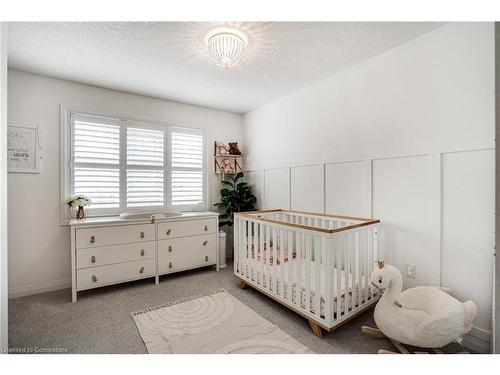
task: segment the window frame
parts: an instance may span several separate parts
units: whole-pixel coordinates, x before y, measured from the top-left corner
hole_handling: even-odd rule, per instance
[[[59,113],[60,121],[60,225],[68,225],[72,218],[70,209],[65,205],[65,200],[73,191],[73,146],[72,114],[107,119],[120,125],[120,156],[118,165],[120,172],[120,203],[118,208],[89,208],[87,217],[98,217],[115,216],[126,211],[160,210],[195,211],[206,210],[208,206],[207,198],[209,194],[206,146],[207,142],[205,131],[199,128],[172,125],[164,121],[159,121],[118,116],[98,114],[92,111],[71,109],[61,104]],[[127,160],[126,156],[127,126],[164,130],[164,189],[163,193],[164,201],[163,206],[126,207],[127,173]],[[172,170],[171,163],[171,133],[175,129],[202,135],[203,139],[202,166],[203,200],[201,204],[195,205],[172,206],[171,197]],[[141,169],[139,165],[137,169]]]

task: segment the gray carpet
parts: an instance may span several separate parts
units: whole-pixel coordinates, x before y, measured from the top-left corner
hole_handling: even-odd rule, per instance
[[[307,320],[285,308],[271,299],[250,288],[240,290],[231,265],[217,273],[211,268],[185,272],[161,277],[159,285],[154,285],[154,280],[150,279],[80,292],[78,302],[71,304],[71,291],[68,289],[9,300],[9,347],[23,352],[27,347],[36,352],[54,348],[59,352],[76,353],[146,353],[146,348],[130,315],[131,312],[166,303],[188,296],[210,293],[223,288],[242,302],[316,353],[376,353],[379,348],[393,349],[388,340],[372,338],[361,333],[360,326],[365,325],[374,326],[371,309],[322,339],[317,338],[312,334]],[[444,349],[448,352],[456,352],[462,350],[458,345],[452,344]]]

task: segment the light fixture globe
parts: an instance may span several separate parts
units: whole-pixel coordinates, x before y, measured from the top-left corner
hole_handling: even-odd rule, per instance
[[[247,36],[242,32],[238,30],[229,28],[216,28],[208,33],[205,39],[211,60],[218,66],[223,66],[226,70],[238,64],[243,58],[248,41]]]

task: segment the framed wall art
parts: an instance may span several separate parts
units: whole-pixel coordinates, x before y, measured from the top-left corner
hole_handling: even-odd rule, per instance
[[[8,173],[40,173],[40,166],[42,146],[41,145],[41,135],[38,126],[8,125],[7,140]]]

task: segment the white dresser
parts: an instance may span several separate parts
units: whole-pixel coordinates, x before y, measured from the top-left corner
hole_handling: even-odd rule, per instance
[[[175,217],[153,220],[149,219],[127,220],[116,217],[92,218],[71,221],[72,301],[76,303],[78,291],[145,278],[154,277],[157,284],[161,275],[196,268],[214,265],[218,272],[218,214],[210,212],[198,212],[196,213],[187,213]]]

